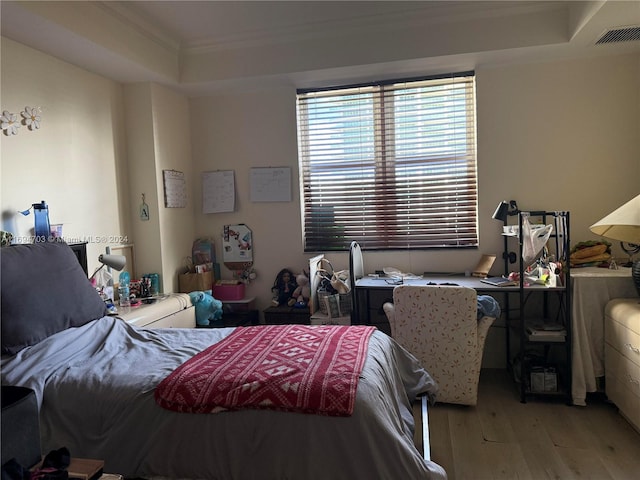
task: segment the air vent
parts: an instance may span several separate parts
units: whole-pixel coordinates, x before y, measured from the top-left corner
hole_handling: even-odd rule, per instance
[[[596,44],[600,44],[615,43],[629,41],[636,41],[640,40],[640,26],[628,26],[626,27],[620,27],[606,31],[597,41]]]

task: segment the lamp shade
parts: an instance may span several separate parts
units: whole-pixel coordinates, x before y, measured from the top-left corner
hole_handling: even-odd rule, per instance
[[[498,220],[505,222],[507,219],[509,206],[507,202],[505,201],[501,201],[498,205],[493,215],[492,216],[493,219]]]
[[[623,205],[591,226],[590,229],[595,234],[611,239],[629,243],[640,244],[640,194]]]
[[[98,259],[99,262],[120,272],[124,267],[126,263],[126,257],[123,255],[115,255],[101,254]]]

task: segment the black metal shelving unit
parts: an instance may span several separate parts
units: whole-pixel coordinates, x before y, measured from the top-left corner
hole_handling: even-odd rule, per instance
[[[525,403],[529,396],[540,396],[565,398],[571,404],[571,302],[569,248],[570,214],[565,211],[516,211],[518,234],[504,236],[504,251],[505,275],[509,274],[509,263],[518,263],[519,279],[519,288],[505,293],[505,306],[507,325],[506,345],[507,363],[515,379],[519,382],[521,402]],[[540,219],[540,223],[547,225],[549,221],[554,227],[545,247],[532,264],[542,264],[554,255],[556,262],[563,264],[558,279],[561,283],[553,287],[541,285],[529,286],[525,283],[525,275],[529,266],[523,260],[524,241],[523,228],[524,217]],[[564,328],[566,333],[563,340],[531,340],[526,327],[535,320],[548,327]],[[517,251],[515,259],[509,247],[517,239]],[[545,381],[555,377],[556,388]],[[530,314],[536,307],[541,312],[537,317]],[[518,296],[517,302],[511,304],[510,298],[513,294]],[[531,372],[536,374],[534,383]],[[537,381],[542,378],[542,385]]]

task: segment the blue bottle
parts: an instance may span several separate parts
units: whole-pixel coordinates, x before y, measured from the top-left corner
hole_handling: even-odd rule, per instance
[[[32,205],[34,211],[35,221],[34,232],[35,236],[34,243],[47,242],[51,234],[50,229],[48,206],[44,200],[38,203]]]
[[[121,307],[127,307],[131,306],[130,297],[130,274],[126,271],[122,271],[119,276],[119,286],[118,290],[119,296],[119,303]]]

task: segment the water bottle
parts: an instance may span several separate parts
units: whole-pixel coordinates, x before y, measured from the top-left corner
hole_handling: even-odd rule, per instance
[[[40,203],[32,204],[35,218],[34,235],[35,233],[34,243],[47,242],[50,235],[51,235],[50,228],[48,206],[44,200]]]
[[[122,271],[119,276],[119,285],[118,289],[119,299],[119,305],[122,307],[131,307],[130,296],[130,274],[126,271]]]

